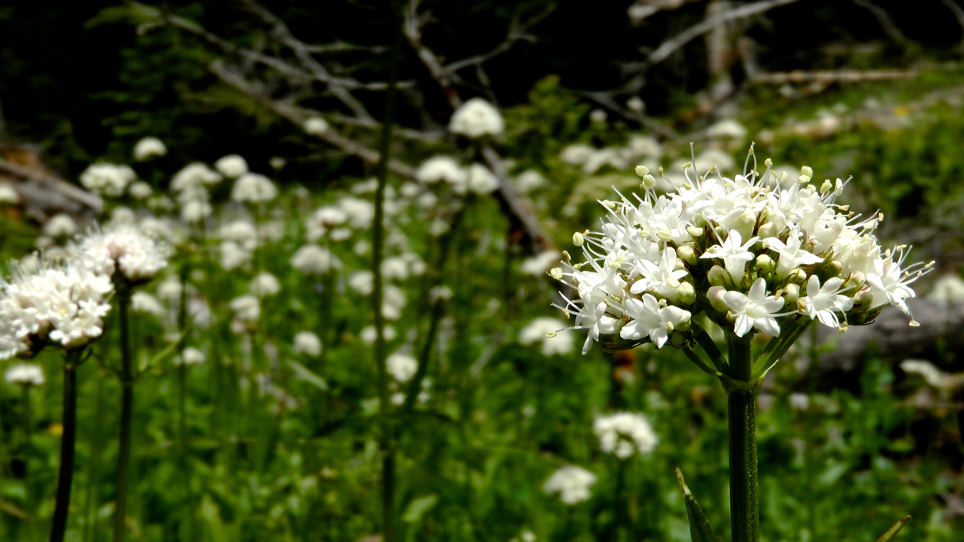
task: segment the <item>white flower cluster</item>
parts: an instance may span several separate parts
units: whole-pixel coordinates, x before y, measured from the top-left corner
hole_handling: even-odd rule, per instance
[[[109,276],[97,272],[81,261],[47,261],[35,256],[16,264],[11,278],[0,281],[0,360],[16,356],[29,357],[36,354],[48,344],[58,345],[66,349],[77,349],[100,336],[103,330],[103,319],[110,309],[108,299],[114,288]]]
[[[818,187],[810,183],[813,171],[805,165],[796,179],[778,178],[767,158],[763,174],[757,172],[752,146],[746,162],[755,168],[731,179],[723,177],[714,169],[700,173],[688,164],[682,181],[667,195],[654,192],[657,181],[644,165],[635,170],[642,177],[646,195],[601,202],[608,212],[598,232],[576,232],[572,241],[584,251],[585,261],[551,269],[550,274],[576,292],[560,309],[575,316],[575,328],[588,330],[584,353],[594,341],[603,341],[607,347],[624,348],[651,341],[661,348],[672,336],[675,345],[685,344],[694,314],[703,313],[714,323],[740,337],[759,332],[772,336],[793,335],[815,319],[824,325],[845,330],[847,325],[872,322],[883,306],[891,304],[910,316],[905,300],[916,295],[909,285],[933,267],[933,263],[904,265],[909,248],[881,249],[874,232],[882,216],[862,217],[836,201],[846,182],[825,180]]]
[[[91,269],[100,274],[108,276],[119,276],[134,284],[151,279],[155,274],[166,266],[170,247],[147,234],[139,227],[133,224],[120,223],[108,226],[102,231],[94,231],[82,238],[74,248],[78,259],[83,259]]]
[[[19,363],[11,365],[5,372],[4,377],[8,383],[18,385],[33,385],[38,386],[44,384],[45,378],[42,368],[39,365],[27,363]]]
[[[136,179],[136,174],[129,166],[106,163],[91,164],[80,176],[80,182],[86,188],[101,194],[114,197],[122,195],[127,185]]]
[[[504,129],[504,121],[498,110],[484,99],[478,98],[472,98],[457,109],[451,118],[448,129],[453,133],[471,138],[479,138],[485,136],[496,136],[502,133]]]
[[[544,492],[548,494],[558,494],[561,501],[567,505],[573,505],[587,500],[591,497],[590,489],[596,481],[596,475],[580,467],[571,465],[562,467],[554,472],[545,482],[543,488]]]
[[[138,141],[134,146],[133,153],[135,160],[142,161],[155,156],[164,156],[167,152],[167,148],[161,140],[155,137],[145,137]]]
[[[213,214],[207,186],[217,184],[223,179],[222,175],[201,163],[196,162],[187,165],[174,175],[169,187],[174,193],[180,208],[181,217],[188,223],[196,223]]]
[[[604,452],[615,455],[621,459],[627,459],[637,452],[642,455],[652,452],[658,442],[658,439],[646,417],[639,413],[621,412],[609,415],[596,417],[593,428],[594,432],[599,439],[600,449]]]

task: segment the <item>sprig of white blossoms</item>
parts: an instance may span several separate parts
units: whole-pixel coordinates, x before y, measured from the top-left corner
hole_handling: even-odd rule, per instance
[[[546,481],[543,486],[544,492],[548,494],[557,494],[562,502],[567,505],[573,505],[588,500],[591,496],[590,488],[596,483],[596,476],[591,472],[575,465],[567,465],[556,470]]]
[[[615,455],[621,459],[626,459],[637,453],[643,455],[651,453],[659,441],[647,418],[640,413],[620,412],[604,416],[600,416],[595,419],[593,427],[594,432],[599,439],[599,446],[602,451]]]
[[[662,195],[654,191],[657,181],[645,166],[636,167],[645,195],[600,202],[608,212],[598,231],[576,232],[572,241],[584,252],[584,261],[573,264],[567,254],[562,266],[550,270],[550,275],[568,286],[575,295],[563,293],[563,312],[575,317],[575,328],[588,331],[583,353],[597,340],[612,348],[626,348],[650,341],[660,348],[670,340],[676,345],[687,344],[693,316],[702,313],[719,326],[740,337],[757,332],[779,337],[782,330],[799,331],[813,320],[844,331],[848,324],[870,324],[885,305],[893,305],[912,318],[905,300],[916,296],[910,284],[933,268],[933,262],[905,264],[910,248],[902,245],[892,249],[882,249],[874,233],[883,214],[865,217],[836,202],[847,182],[824,180],[818,187],[811,183],[812,169],[804,165],[795,180],[776,174],[767,158],[763,174],[757,172],[752,146],[742,175],[726,179],[714,168],[698,173],[689,162],[674,190]]]
[[[0,360],[17,356],[27,358],[34,356],[50,343],[70,350],[81,348],[102,334],[104,318],[110,309],[109,296],[114,291],[110,276],[95,271],[84,260],[48,261],[36,255],[14,264],[11,277],[0,280]]]

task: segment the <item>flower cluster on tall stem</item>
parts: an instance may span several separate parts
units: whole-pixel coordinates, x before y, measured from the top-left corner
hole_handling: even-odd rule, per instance
[[[583,251],[583,260],[575,263],[570,256],[548,274],[565,285],[559,309],[576,320],[574,329],[587,330],[584,353],[597,341],[609,349],[624,349],[650,342],[660,349],[668,344],[680,348],[695,365],[720,379],[727,393],[730,441],[731,523],[733,541],[756,542],[759,538],[758,490],[755,427],[755,399],[761,380],[812,322],[845,331],[850,324],[866,324],[874,320],[884,306],[891,305],[905,313],[916,326],[905,300],[916,296],[910,284],[933,268],[934,262],[905,264],[909,247],[882,249],[874,233],[883,215],[861,216],[837,201],[847,183],[841,179],[812,184],[813,170],[803,165],[797,178],[776,175],[768,158],[761,174],[751,145],[742,174],[728,179],[715,168],[696,172],[692,162],[685,165],[683,180],[668,193],[656,193],[657,180],[644,165],[636,168],[645,194],[600,202],[607,212],[597,231],[575,232],[572,242]],[[713,327],[721,329],[727,342],[726,355],[709,336]],[[756,334],[769,339],[754,352],[752,340]]]

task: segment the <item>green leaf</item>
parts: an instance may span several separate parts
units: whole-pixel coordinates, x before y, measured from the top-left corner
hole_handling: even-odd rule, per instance
[[[288,363],[296,377],[322,390],[328,390],[328,386],[325,380],[298,362],[289,359],[287,363]]]
[[[900,531],[906,523],[910,520],[911,516],[906,514],[903,518],[898,521],[876,540],[876,542],[887,542],[893,539]]]
[[[418,522],[424,514],[434,507],[438,500],[438,494],[432,494],[424,496],[418,497],[412,500],[407,507],[402,517],[403,521],[410,523]]]
[[[721,542],[719,538],[714,533],[702,509],[686,484],[679,468],[674,468],[680,487],[683,494],[689,522],[691,538],[692,542]]]

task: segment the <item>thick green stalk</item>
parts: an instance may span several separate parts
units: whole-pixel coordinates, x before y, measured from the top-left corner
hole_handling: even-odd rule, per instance
[[[76,375],[77,365],[80,360],[81,351],[69,351],[65,354],[62,405],[62,429],[59,466],[55,508],[51,527],[50,542],[62,542],[65,536],[72,482],[76,431],[76,398],[77,390]]]
[[[738,338],[731,335],[728,339],[729,345],[729,354],[730,378],[743,385],[727,385],[728,400],[729,456],[731,520],[732,542],[759,542],[758,477],[757,470],[757,450],[755,430],[755,404],[756,396],[755,387],[750,384],[752,377],[752,363],[750,337]]]
[[[117,463],[115,483],[115,506],[113,518],[113,538],[115,542],[122,542],[126,535],[127,495],[130,472],[131,432],[134,378],[129,329],[129,312],[131,293],[129,286],[117,287],[121,364],[119,376],[121,385],[120,420]]]
[[[31,429],[30,406],[30,385],[26,384],[21,384],[21,399],[23,406],[22,424],[23,430],[23,444],[21,460],[23,465],[24,493],[24,507],[26,515],[27,529],[27,533],[33,538],[33,534],[35,509],[33,502],[33,493],[30,481],[29,461],[31,453]]]

